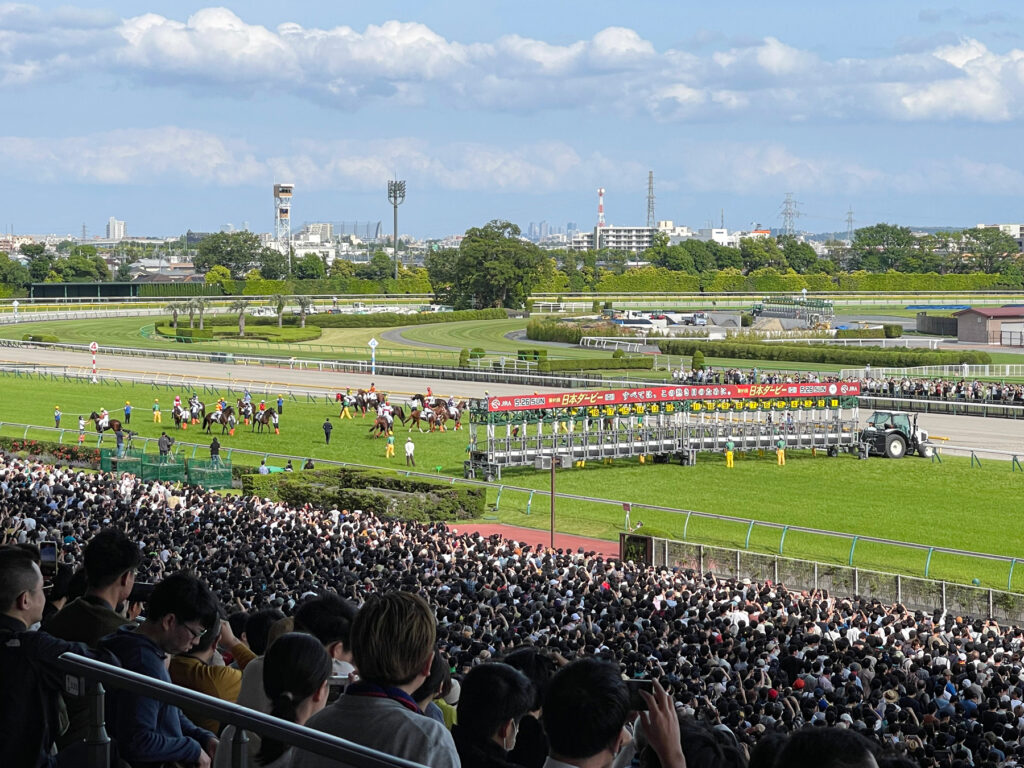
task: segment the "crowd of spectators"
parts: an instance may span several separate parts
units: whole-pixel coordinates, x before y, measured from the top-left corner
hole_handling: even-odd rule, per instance
[[[173,488],[131,477],[40,465],[0,454],[0,526],[4,543],[30,547],[56,540],[59,565],[48,599],[59,610],[36,635],[61,632],[63,647],[119,659],[127,668],[176,681],[329,731],[387,749],[401,728],[412,758],[428,744],[435,764],[542,766],[545,755],[560,755],[560,764],[585,765],[587,715],[566,713],[582,689],[573,674],[594,680],[594,707],[611,715],[600,722],[592,708],[596,745],[633,705],[621,703],[625,678],[658,680],[632,746],[617,736],[602,749],[645,765],[679,765],[665,739],[664,701],[680,720],[689,766],[805,765],[795,756],[802,742],[787,735],[820,731],[833,744],[850,739],[844,754],[865,753],[863,765],[940,766],[1014,766],[1024,764],[1024,632],[987,620],[916,611],[862,597],[795,591],[775,583],[726,580],[680,568],[657,568],[454,530],[445,524],[383,520],[361,511],[296,507],[264,499]],[[141,720],[166,726],[176,759],[206,765],[215,751],[217,722],[200,727],[174,708],[150,706],[135,697],[113,696],[112,731],[135,733]],[[38,622],[45,612],[30,571],[18,560],[19,578],[5,578],[0,559],[0,631],[12,633]],[[356,682],[338,701],[357,711],[349,697],[388,698],[388,729],[323,703],[329,661],[332,677]],[[277,635],[295,630],[314,636],[327,655],[296,641],[285,673],[264,652]],[[138,582],[155,582],[140,629],[116,628],[141,609],[130,596]],[[159,755],[153,741],[118,740],[123,757]],[[266,764],[286,765],[291,753],[274,743],[262,753]],[[0,657],[1,689],[24,673]],[[69,617],[89,617],[90,633],[75,637]],[[0,749],[24,735],[2,723]],[[448,737],[452,705],[459,708],[454,740]],[[227,654],[231,672],[209,672]],[[581,660],[612,665],[579,672]],[[496,699],[508,706],[484,712],[484,701]],[[433,651],[446,661],[433,676]],[[246,684],[254,679],[260,690],[247,699]],[[459,688],[475,705],[457,704]],[[394,651],[373,658],[369,647]],[[601,676],[610,667],[619,686]],[[84,562],[88,573],[68,578]]]

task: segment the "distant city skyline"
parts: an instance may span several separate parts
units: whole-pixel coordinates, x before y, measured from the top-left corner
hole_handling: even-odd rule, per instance
[[[10,108],[0,142],[0,174],[7,186],[1,229],[22,233],[103,233],[112,213],[138,236],[219,230],[225,222],[248,222],[253,232],[273,231],[272,185],[294,182],[293,221],[388,221],[387,179],[402,178],[409,184],[399,229],[422,238],[442,237],[497,219],[589,230],[597,220],[596,188],[604,187],[607,223],[635,227],[646,222],[647,173],[654,171],[657,218],[697,228],[724,218],[729,229],[780,228],[786,192],[798,200],[796,229],[845,233],[847,209],[853,208],[857,227],[884,221],[917,227],[1020,221],[1024,174],[1015,163],[1024,109],[1022,15],[1003,1],[964,5],[874,0],[842,7],[799,0],[778,5],[739,0],[725,7],[602,0],[488,6],[464,1],[366,4],[317,0],[291,7],[260,0],[213,8],[197,2],[111,0],[105,3],[0,4],[0,90]]]

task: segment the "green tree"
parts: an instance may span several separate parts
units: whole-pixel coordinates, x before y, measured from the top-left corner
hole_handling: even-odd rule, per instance
[[[18,248],[21,254],[29,258],[36,258],[44,255],[46,249],[44,244],[36,243],[24,243]]]
[[[229,294],[234,292],[234,283],[232,279],[230,271],[224,265],[215,265],[206,272],[204,282],[208,285],[219,285],[221,289],[222,293]]]
[[[986,228],[967,229],[961,233],[963,237],[963,247],[966,253],[970,254],[972,265],[980,271],[991,274],[1000,272],[1005,261],[1017,258],[1019,254],[1019,248],[1015,239],[1008,234],[996,228]]]
[[[265,247],[259,250],[257,261],[259,271],[264,279],[273,280],[283,279],[288,276],[288,258],[277,250],[272,248]]]
[[[186,302],[177,301],[169,303],[165,306],[165,310],[172,312],[172,325],[175,337],[178,335],[178,319],[179,313],[189,311],[188,303]]]
[[[247,231],[227,233],[223,232],[212,234],[200,242],[193,263],[197,271],[205,272],[217,264],[227,267],[233,277],[241,277],[250,269],[259,263],[260,259],[264,254],[257,235]]]
[[[283,324],[283,316],[287,303],[287,298],[282,294],[278,293],[272,295],[270,298],[270,304],[275,310],[277,317],[277,324],[278,328],[281,328]]]
[[[436,301],[442,304],[455,304],[455,287],[457,276],[459,253],[458,249],[439,249],[428,254],[426,258],[426,266],[431,287]]]
[[[117,280],[123,282],[127,282],[131,280],[131,271],[128,263],[123,263],[118,266],[116,277]]]
[[[382,251],[376,251],[367,263],[355,265],[354,276],[361,279],[374,280],[383,280],[387,279],[393,275],[394,265],[394,261],[387,254]]]
[[[55,258],[45,253],[37,256],[30,256],[27,268],[32,282],[41,282],[46,281],[50,273],[55,271],[54,268]]]
[[[758,237],[756,238],[741,238],[740,243],[740,252],[744,271],[748,273],[761,268],[772,267],[779,269],[784,269],[788,266],[786,262],[786,257],[774,239],[767,237]]]
[[[28,288],[33,279],[28,268],[23,265],[18,261],[9,257],[6,253],[0,253],[0,283],[10,286],[14,289],[19,291]]]
[[[314,302],[309,296],[296,296],[295,300],[299,307],[300,315],[300,328],[305,328],[306,319],[307,313]]]
[[[238,316],[239,338],[245,338],[245,332],[246,310],[253,302],[249,299],[240,299],[233,302],[230,306],[230,310],[238,312]]]
[[[204,318],[205,312],[211,307],[211,302],[203,297],[195,297],[190,300],[190,302],[194,307],[199,316],[199,329],[204,330]]]
[[[805,274],[811,271],[816,265],[819,259],[817,254],[809,243],[798,241],[794,236],[781,237],[779,242],[788,265],[798,273]]]
[[[355,272],[354,265],[349,260],[338,257],[332,262],[330,269],[330,277],[335,278],[340,278],[347,279],[355,276]]]
[[[873,272],[883,272],[893,269],[898,269],[905,261],[911,250],[915,245],[915,240],[909,228],[882,223],[856,230],[852,244],[849,269]]]
[[[519,227],[507,221],[493,220],[483,227],[467,229],[458,251],[452,288],[453,302],[457,307],[500,307],[521,308],[539,279],[544,255],[537,246],[521,239]]]
[[[326,276],[326,267],[322,258],[318,254],[310,253],[293,263],[293,277],[300,279],[307,279],[311,280],[322,279]]]

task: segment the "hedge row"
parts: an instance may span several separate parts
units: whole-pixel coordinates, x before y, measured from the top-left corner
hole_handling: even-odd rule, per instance
[[[156,329],[158,334],[176,338],[179,340],[198,341],[197,340],[205,341],[212,340],[214,336],[214,330],[211,328],[190,328],[181,326],[179,317],[179,325],[176,334],[173,330],[173,326],[169,328],[162,328],[158,326]],[[165,329],[171,333],[164,333]]]
[[[869,338],[873,339],[888,338],[900,338],[903,334],[903,326],[898,324],[884,324],[881,328],[849,329],[838,329],[835,337],[840,339]]]
[[[139,286],[138,297],[176,297],[199,296],[219,296],[223,294],[221,287],[217,284],[193,283],[144,283]]]
[[[22,338],[23,341],[44,342],[54,343],[59,342],[59,338],[55,335],[51,334],[25,334]]]
[[[935,352],[910,349],[890,349],[875,347],[864,347],[860,348],[801,345],[737,343],[731,342],[701,342],[686,340],[674,340],[658,342],[661,353],[690,356],[699,351],[707,357],[754,360],[804,362],[857,366],[872,365],[884,367],[910,367],[935,365],[980,364],[991,364],[991,357],[985,352],[965,350]]]
[[[649,370],[653,369],[654,358],[650,356],[641,356],[637,357],[601,358],[587,358],[552,360],[543,360],[538,363],[537,370],[543,372],[614,369],[618,370],[627,369],[636,369]]]
[[[223,289],[217,283],[217,292],[232,295],[252,295],[250,296],[281,294],[330,295],[409,294],[430,294],[432,290],[429,280],[424,278],[406,277],[398,280],[388,279],[378,281],[356,278],[328,278],[320,280],[229,280],[223,282]]]
[[[274,344],[283,343],[299,343],[319,339],[323,331],[318,327],[299,328],[290,326],[279,330],[275,326],[271,332],[270,326],[264,324],[253,329],[247,320],[246,327],[246,334],[243,340],[262,341]],[[218,323],[212,328],[204,329],[212,332],[214,340],[223,339],[239,339],[237,323],[227,324]],[[176,335],[172,326],[164,325],[156,325],[156,332],[160,335],[168,338],[183,337],[196,340],[200,337],[189,337],[181,332],[190,330],[181,328],[179,319],[179,328]]]
[[[384,313],[360,315],[348,314],[320,314],[307,316],[307,324],[312,324],[324,328],[357,328],[447,323],[454,322],[502,319],[507,319],[508,315],[502,308],[479,310],[462,310],[450,312],[439,312],[408,314]]]
[[[482,488],[455,487],[445,482],[361,469],[331,468],[269,475],[249,474],[242,476],[243,494],[269,498],[300,506],[307,503],[325,509],[361,509],[384,517],[418,521],[467,519],[481,517],[485,511],[486,493]]]
[[[532,361],[536,362],[547,358],[548,353],[548,349],[517,349],[517,359],[523,361]]]

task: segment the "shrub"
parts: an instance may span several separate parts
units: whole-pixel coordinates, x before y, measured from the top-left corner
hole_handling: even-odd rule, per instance
[[[469,356],[470,360],[477,360],[483,358],[486,354],[486,350],[480,347],[473,347],[469,352]]]
[[[345,328],[378,327],[443,323],[478,320],[507,319],[508,315],[503,309],[493,308],[482,310],[463,310],[451,312],[432,312],[413,314],[383,313],[359,315],[349,314],[329,314],[325,313],[307,316],[307,323],[324,328]]]
[[[748,313],[741,313],[741,327],[751,327],[753,324],[753,316]]]
[[[412,478],[384,472],[345,468],[325,469],[267,475],[250,474],[241,477],[244,495],[257,495],[299,506],[308,503],[319,508],[362,509],[385,517],[419,521],[468,519],[482,516],[485,510],[486,490],[481,488],[452,486],[449,482],[424,478]]]
[[[596,300],[595,300],[593,301],[592,302],[592,308],[591,306],[592,311],[596,313],[600,312],[600,301]]]
[[[903,334],[903,326],[899,324],[884,324],[883,329],[885,338],[900,338]]]
[[[470,350],[464,347],[460,352],[458,364],[459,367],[468,367],[470,359]]]
[[[612,354],[612,358],[617,359],[625,357],[625,353],[623,349],[617,347]]]
[[[870,329],[837,329],[835,338],[840,339],[856,339],[873,338],[871,339],[885,338],[885,333],[883,329],[879,328],[874,328]]]
[[[205,329],[181,327],[181,320],[179,317],[179,326],[176,335],[172,327],[157,326],[156,330],[159,335],[167,337],[183,343],[190,343],[194,341],[208,341],[213,339],[215,331],[211,328],[203,328]]]
[[[609,358],[580,358],[556,360],[544,360],[538,363],[538,372],[580,371],[585,370],[616,370],[629,369],[652,370],[654,361],[653,356],[638,356],[634,357],[622,357],[617,359]]]
[[[611,301],[605,301],[604,304],[604,309],[607,310],[611,310],[613,307],[613,302]]]
[[[517,359],[523,361],[539,361],[547,358],[548,350],[546,349],[519,349],[517,352]]]
[[[578,344],[583,335],[582,328],[576,323],[560,323],[549,320],[530,320],[527,325],[526,333],[527,339],[545,341],[555,341],[573,344]]]
[[[830,347],[825,345],[813,347],[803,344],[782,344],[715,342],[676,339],[658,342],[661,352],[665,354],[692,356],[699,351],[710,357],[755,360],[801,362],[811,362],[859,367],[869,364],[882,367],[909,367],[931,365],[986,364],[992,362],[989,353],[969,350],[944,351],[940,352],[914,349],[888,349],[877,347]]]
[[[22,338],[23,341],[41,342],[54,343],[59,342],[59,338],[55,335],[51,334],[25,334]]]
[[[691,368],[695,370],[703,369],[705,366],[705,357],[702,351],[698,349],[693,354],[691,364]]]

